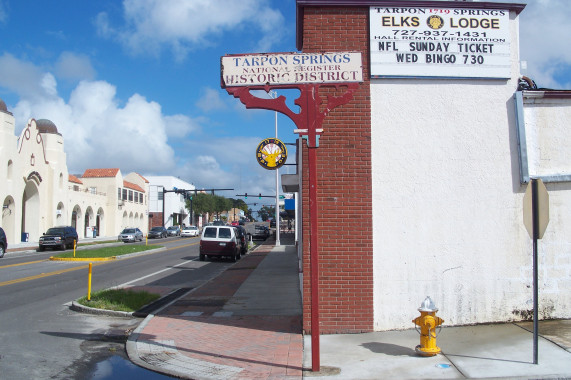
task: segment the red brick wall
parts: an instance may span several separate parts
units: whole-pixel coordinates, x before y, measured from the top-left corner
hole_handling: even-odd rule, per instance
[[[368,8],[306,8],[304,14],[303,52],[362,51],[363,75],[365,81],[355,93],[351,102],[333,109],[325,119],[317,153],[317,172],[319,217],[318,230],[320,285],[320,331],[325,334],[373,331],[373,269],[371,153],[370,90],[368,67]],[[303,297],[304,329],[308,334],[311,330],[311,303],[309,241],[309,207],[307,183],[308,177],[307,165],[303,165],[303,176],[304,181],[303,192],[304,292]],[[333,90],[321,88],[320,93],[325,106],[326,100],[325,96]],[[304,152],[304,162],[307,163],[307,148]]]
[[[154,227],[158,227],[163,226],[163,213],[161,212],[151,212],[149,215],[148,221],[149,225],[149,230]]]

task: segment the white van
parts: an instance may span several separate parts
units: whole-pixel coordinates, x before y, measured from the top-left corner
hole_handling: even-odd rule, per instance
[[[240,259],[241,254],[239,245],[237,241],[238,238],[234,227],[230,226],[206,226],[202,232],[200,243],[199,256],[200,261],[204,261],[209,256],[228,257],[234,262]]]

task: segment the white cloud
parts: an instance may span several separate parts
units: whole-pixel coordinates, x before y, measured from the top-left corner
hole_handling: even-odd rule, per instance
[[[21,130],[29,118],[48,119],[55,123],[59,132],[63,134],[68,167],[71,173],[81,173],[87,168],[119,167],[123,172],[138,171],[142,168],[161,173],[171,173],[176,167],[174,151],[168,143],[166,130],[168,125],[179,125],[192,124],[184,117],[163,115],[159,103],[148,101],[139,94],[133,94],[122,108],[117,101],[115,87],[105,81],[82,81],[72,92],[68,103],[58,96],[24,98],[18,102],[13,112],[16,119],[17,129]],[[44,85],[52,91],[56,89],[55,78],[50,74],[45,74]]]
[[[226,104],[221,96],[222,90],[208,87],[203,89],[201,98],[196,102],[197,107],[206,112],[217,110],[223,110],[228,108],[227,104]],[[228,97],[226,95],[225,99]]]
[[[527,75],[535,81],[539,87],[558,88],[571,88],[571,82],[563,83],[558,82],[555,77],[556,72],[564,70],[571,72],[571,27],[569,20],[571,16],[571,10],[568,0],[535,0],[529,2],[520,15],[520,37],[521,59],[528,62],[528,70]]]
[[[3,87],[22,97],[42,97],[47,95],[41,85],[43,76],[45,75],[41,68],[28,61],[19,60],[10,54],[4,53],[0,58],[0,87]]]
[[[58,77],[64,79],[72,81],[81,80],[92,80],[95,76],[95,71],[91,64],[89,57],[83,54],[75,54],[71,52],[62,52],[60,55],[55,65],[55,71]]]
[[[191,118],[185,115],[177,114],[178,115],[168,116],[164,116],[165,126],[166,132],[169,137],[174,138],[182,138],[193,132],[199,131],[202,129],[201,125],[205,122],[205,118]]]
[[[5,23],[8,17],[5,7],[4,3],[5,2],[0,0],[0,23]]]
[[[261,32],[256,48],[268,51],[281,38],[284,25],[284,18],[280,12],[270,8],[267,0],[161,0],[124,0],[124,11],[125,25],[120,27],[111,27],[107,14],[103,13],[98,15],[96,22],[99,35],[116,38],[127,49],[134,54],[146,54],[158,56],[164,47],[169,47],[177,61],[184,60],[189,52],[196,47],[203,47],[215,44],[224,32],[246,27],[253,27]]]

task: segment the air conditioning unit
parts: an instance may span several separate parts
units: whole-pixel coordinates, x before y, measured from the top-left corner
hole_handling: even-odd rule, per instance
[[[56,214],[57,216],[61,216],[62,215],[62,211],[60,210],[56,210]]]
[[[124,205],[124,201],[123,200],[119,200],[118,202],[118,206],[123,206]]]

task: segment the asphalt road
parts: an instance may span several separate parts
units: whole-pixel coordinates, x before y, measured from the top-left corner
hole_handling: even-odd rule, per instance
[[[136,318],[123,318],[91,315],[70,311],[69,304],[87,293],[88,262],[64,262],[48,261],[53,252],[47,251],[5,256],[0,262],[0,379],[32,378],[37,379],[74,379],[85,378],[93,369],[96,363],[124,348],[124,337],[143,320]],[[170,287],[174,289],[197,287],[225,270],[232,263],[221,261],[198,262],[198,238],[174,238],[150,240],[148,244],[161,244],[168,249],[112,261],[93,263],[92,280],[92,291],[123,285]]]

